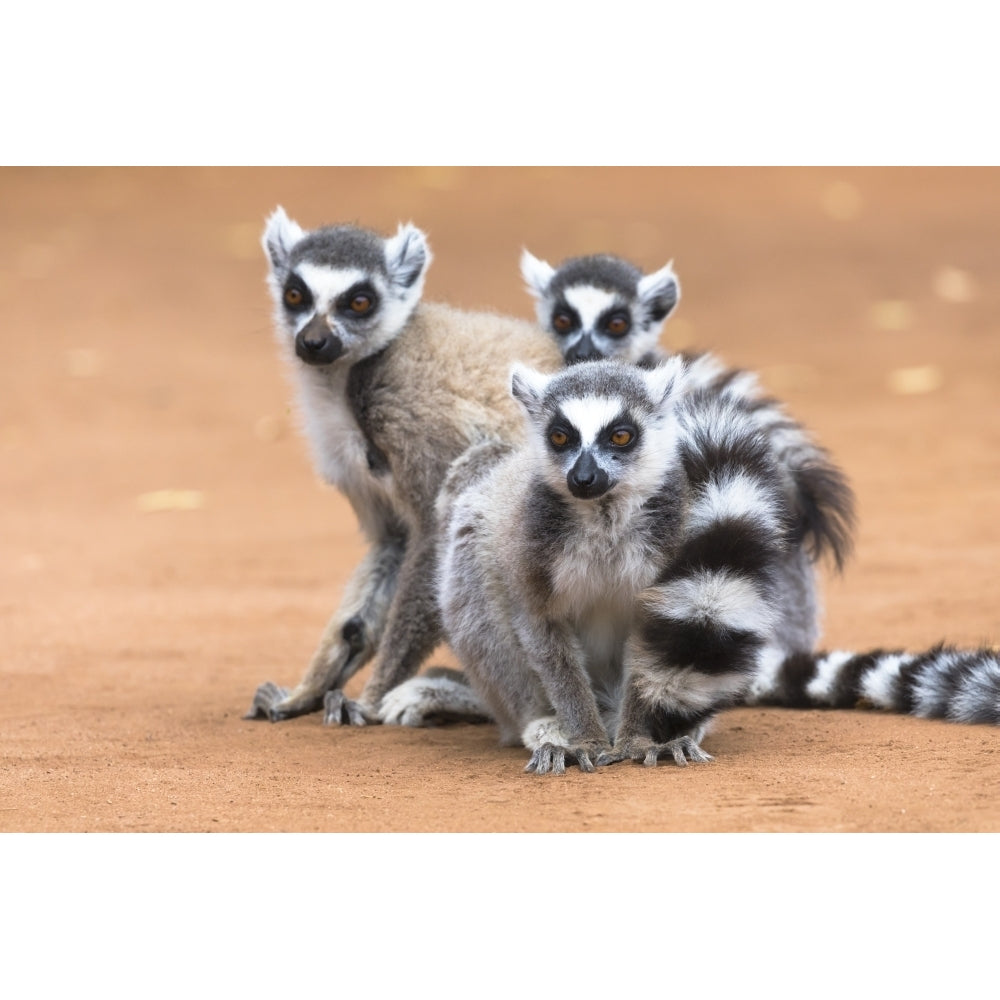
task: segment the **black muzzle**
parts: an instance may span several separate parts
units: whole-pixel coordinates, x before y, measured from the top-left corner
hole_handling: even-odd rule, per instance
[[[318,366],[328,365],[337,360],[344,352],[343,342],[327,327],[324,321],[317,318],[312,321],[296,336],[295,343],[296,354],[305,363]]]

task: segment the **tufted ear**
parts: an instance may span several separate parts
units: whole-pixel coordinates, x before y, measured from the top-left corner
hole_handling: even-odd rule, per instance
[[[432,259],[432,256],[425,233],[411,223],[399,225],[396,234],[385,241],[385,258],[390,282],[403,291],[419,285]]]
[[[544,298],[556,270],[548,263],[533,256],[527,249],[523,249],[520,262],[521,273],[530,294],[537,299]]]
[[[540,413],[543,396],[551,378],[544,374],[526,365],[515,363],[511,369],[511,392],[514,398],[520,402],[531,416],[536,416]]]
[[[659,270],[640,279],[637,289],[638,297],[650,320],[654,322],[662,322],[675,307],[680,297],[680,288],[678,279],[673,269],[673,260]]]
[[[650,396],[657,406],[661,406],[681,392],[684,384],[684,376],[685,368],[683,358],[679,355],[673,355],[651,369],[642,371]]]
[[[268,219],[262,238],[262,245],[268,258],[272,271],[286,270],[292,248],[302,239],[305,234],[302,228],[288,217],[283,207],[278,206]]]

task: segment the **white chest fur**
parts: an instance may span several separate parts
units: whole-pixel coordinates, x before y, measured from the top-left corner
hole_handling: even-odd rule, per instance
[[[355,509],[363,528],[368,529],[375,510],[392,501],[394,486],[390,471],[374,475],[369,467],[368,444],[353,414],[347,395],[347,369],[333,368],[299,368],[296,373],[300,411],[305,432],[317,470],[323,479],[343,492]]]
[[[565,541],[555,559],[551,579],[554,600],[569,613],[583,617],[600,617],[606,612],[613,614],[633,606],[636,595],[654,581],[656,569],[648,537],[628,519],[610,519],[582,500],[573,529],[567,533]]]

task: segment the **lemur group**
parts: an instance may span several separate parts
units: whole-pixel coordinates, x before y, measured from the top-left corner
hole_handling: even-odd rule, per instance
[[[854,502],[847,479],[828,454],[749,371],[728,368],[710,353],[669,353],[658,347],[662,326],[680,301],[680,285],[671,263],[650,274],[608,253],[570,259],[555,268],[524,250],[520,270],[536,306],[537,322],[421,301],[431,252],[424,232],[405,224],[391,237],[343,224],[305,231],[279,207],[266,222],[263,238],[278,343],[291,373],[303,429],[320,476],[347,496],[368,544],[298,686],[261,685],[247,716],[275,721],[321,710],[325,723],[429,725],[451,720],[488,720],[497,726],[502,744],[525,746],[531,773],[563,773],[569,763],[586,772],[622,761],[708,762],[702,743],[712,719],[730,706],[869,707],[958,722],[1000,724],[1000,656],[993,648],[819,652],[818,564],[825,558],[840,570],[853,544]],[[442,642],[449,644],[462,668],[421,667]],[[374,660],[359,698],[344,695],[346,681]]]

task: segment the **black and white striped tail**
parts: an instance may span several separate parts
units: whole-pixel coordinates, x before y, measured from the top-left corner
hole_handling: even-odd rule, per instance
[[[968,724],[982,723],[1000,726],[1000,651],[994,648],[960,649],[942,644],[920,654],[895,651],[799,653],[782,657],[764,655],[747,703],[794,708],[853,708],[870,706],[898,713]]]
[[[789,415],[783,403],[776,398],[763,393],[755,373],[740,368],[724,368],[712,354],[681,352],[688,365],[688,383],[692,389],[734,404],[767,439],[778,464],[791,479],[794,529],[791,541],[803,545],[815,563],[828,555],[838,571],[842,569],[852,550],[855,519],[855,506],[853,492],[843,472],[803,426]]]
[[[691,737],[696,744],[705,726],[718,711],[741,700],[769,639],[773,623],[771,597],[788,538],[789,512],[772,452],[765,438],[733,401],[707,395],[694,400],[681,422],[680,458],[689,490],[685,522],[673,556],[654,584],[640,594],[636,630],[629,640],[627,685],[615,748],[616,754],[637,758],[680,738]]]

